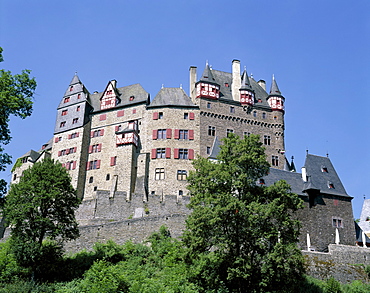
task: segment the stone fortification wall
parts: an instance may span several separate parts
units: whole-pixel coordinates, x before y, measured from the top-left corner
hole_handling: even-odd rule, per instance
[[[356,280],[360,280],[365,282],[369,282],[369,278],[365,271],[366,266],[370,265],[370,249],[362,247],[330,244],[328,253],[324,253],[308,251],[302,251],[302,252],[306,259],[307,267],[307,274],[313,277],[324,280],[333,277],[337,280],[343,283],[348,283]]]

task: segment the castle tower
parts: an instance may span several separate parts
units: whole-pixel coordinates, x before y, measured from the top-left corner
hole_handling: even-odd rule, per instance
[[[85,167],[87,154],[86,150],[89,142],[89,112],[92,110],[89,102],[89,93],[76,74],[70,83],[57,109],[57,115],[54,134],[52,153],[52,158],[61,162],[70,173],[72,180],[72,184],[77,190],[78,196],[83,197],[85,176]]]
[[[246,70],[246,68],[242,74],[241,87],[239,91],[240,93],[240,102],[242,105],[243,106],[253,106],[254,104],[255,95],[254,91],[251,86]]]
[[[273,111],[279,111],[284,112],[284,106],[285,98],[282,96],[275,79],[273,75],[272,83],[269,95],[267,99],[270,106]]]
[[[195,85],[196,89],[196,98],[200,98],[217,99],[219,98],[220,86],[220,85],[216,83],[215,79],[212,73],[212,71],[207,63],[201,78],[200,79]]]

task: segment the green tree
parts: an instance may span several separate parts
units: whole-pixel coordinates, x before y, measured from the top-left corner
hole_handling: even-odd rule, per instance
[[[193,277],[200,283],[203,288],[217,290],[224,286],[231,292],[267,292],[283,290],[289,287],[288,293],[302,276],[303,272],[303,258],[296,244],[299,233],[299,222],[292,217],[293,212],[302,207],[301,201],[296,194],[291,193],[289,185],[284,181],[277,182],[271,186],[264,186],[257,183],[259,179],[268,174],[269,168],[262,145],[258,136],[252,135],[243,139],[233,135],[224,139],[216,162],[212,162],[204,158],[194,160],[195,171],[190,173],[188,187],[192,195],[189,207],[193,210],[186,222],[187,228],[182,238],[189,249],[188,260],[192,265]]]
[[[12,75],[10,71],[6,71],[2,69],[0,71],[0,171],[4,171],[7,165],[11,164],[11,156],[4,152],[3,146],[9,143],[11,139],[9,125],[10,116],[12,115],[17,116],[23,119],[31,115],[33,102],[32,99],[36,87],[36,83],[35,79],[30,77],[30,70],[23,70],[21,74]],[[6,193],[6,181],[0,178],[0,197]],[[2,52],[3,50],[0,46],[0,62],[3,62]]]
[[[40,274],[46,259],[57,259],[61,257],[61,242],[74,239],[79,236],[78,226],[74,213],[80,202],[72,185],[70,177],[65,168],[59,163],[49,158],[45,158],[42,162],[37,162],[30,168],[24,171],[19,183],[11,185],[10,191],[7,196],[4,211],[7,222],[11,227],[11,233],[12,247],[18,263],[23,266],[32,268],[33,273]],[[46,238],[50,241],[45,242]]]

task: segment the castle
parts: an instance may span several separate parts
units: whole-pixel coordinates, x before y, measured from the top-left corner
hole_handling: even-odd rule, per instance
[[[285,157],[284,132],[285,99],[273,77],[269,92],[264,80],[257,81],[245,71],[241,72],[239,60],[232,60],[232,73],[212,69],[208,64],[198,80],[196,67],[190,67],[190,88],[188,96],[182,88],[162,88],[153,100],[140,84],[118,87],[115,80],[110,81],[102,92],[90,93],[76,74],[73,78],[58,107],[53,138],[37,152],[32,150],[19,158],[13,170],[11,183],[18,183],[23,171],[35,162],[46,156],[59,160],[70,173],[73,185],[83,202],[76,215],[81,225],[82,239],[91,237],[94,241],[122,237],[139,239],[156,229],[162,224],[166,224],[175,236],[179,236],[184,226],[184,220],[190,211],[185,207],[190,197],[186,188],[187,175],[192,168],[192,160],[198,155],[215,159],[220,147],[220,140],[232,132],[239,136],[258,134],[266,150],[267,158],[271,166],[270,174],[258,183],[269,185],[282,178],[292,186],[292,190],[304,200],[305,208],[297,213],[303,225],[299,244],[302,249],[327,251],[329,244],[334,242],[338,233],[342,244],[355,245],[356,238],[350,197],[346,192],[329,158],[307,154],[306,161],[301,173],[297,173],[293,162],[289,163]]]

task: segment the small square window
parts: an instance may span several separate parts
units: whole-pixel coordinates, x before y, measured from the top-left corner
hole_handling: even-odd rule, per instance
[[[64,103],[66,103],[70,101],[70,97],[66,97],[65,99],[64,97]]]
[[[259,184],[261,185],[265,185],[265,181],[262,177],[260,180],[259,178]]]
[[[78,118],[74,118],[72,122],[72,124],[74,124],[78,123]]]
[[[63,110],[61,114],[61,116],[64,116],[68,114],[68,110]]]
[[[189,118],[189,114],[188,113],[184,113],[184,119],[188,119]]]
[[[164,180],[165,178],[165,172],[164,168],[156,168],[155,171],[155,180]]]
[[[253,117],[257,117],[257,111],[253,111]]]
[[[134,96],[130,96],[129,100],[132,101],[133,101],[135,97]]]
[[[177,180],[181,180],[182,181],[187,180],[187,171],[185,170],[177,170]]]
[[[327,167],[323,166],[322,168],[322,172],[327,173],[328,173],[328,171]]]
[[[80,111],[81,109],[81,107],[79,106],[77,106],[76,111]]]
[[[211,103],[208,102],[207,104],[207,108],[210,109],[211,107]]]
[[[234,132],[233,129],[227,129],[226,131],[227,137],[232,133]]]
[[[163,119],[163,112],[159,112],[158,115],[158,119]]]
[[[265,119],[266,119],[266,113],[263,112],[262,114],[262,118]]]
[[[330,189],[334,189],[335,188],[333,183],[332,182],[328,182],[328,186]]]
[[[231,106],[230,109],[230,113],[235,113],[235,107]]]
[[[229,83],[225,83],[225,87],[229,87]]]
[[[211,152],[211,147],[207,146],[206,149],[206,153],[209,155]]]
[[[64,121],[60,123],[60,127],[65,127],[66,123],[65,121]]]

